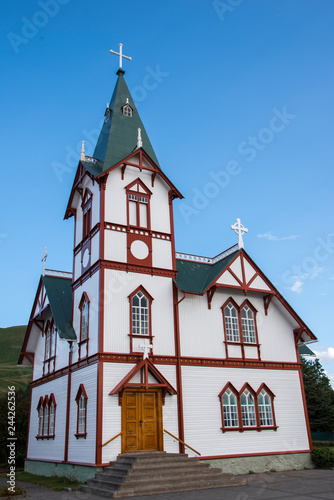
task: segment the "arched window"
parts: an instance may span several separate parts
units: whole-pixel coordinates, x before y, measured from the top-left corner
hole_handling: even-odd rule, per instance
[[[79,306],[80,312],[80,338],[78,343],[79,347],[79,358],[83,358],[88,356],[88,352],[89,330],[89,308],[90,302],[87,294],[84,292],[81,299]]]
[[[76,398],[77,406],[77,431],[75,435],[77,438],[82,437],[86,438],[87,432],[87,404],[88,398],[83,384],[80,384],[77,394]]]
[[[48,436],[49,434],[49,403],[47,395],[46,398],[44,400],[44,417],[43,432],[43,436]]]
[[[256,343],[256,334],[255,327],[254,314],[250,307],[246,304],[245,304],[241,310],[242,331],[243,335],[243,339],[245,343]]]
[[[260,421],[260,425],[265,427],[266,426],[274,426],[274,422],[272,404],[272,400],[271,396],[267,393],[265,389],[262,389],[258,395],[258,402]]]
[[[55,434],[55,416],[56,404],[53,392],[50,396],[49,403],[49,435],[52,436]]]
[[[147,298],[142,291],[138,291],[132,298],[132,333],[136,335],[149,335],[149,302]]]
[[[226,340],[229,342],[240,342],[239,328],[238,317],[238,312],[234,305],[230,301],[224,309],[225,326],[226,336]]]
[[[239,427],[238,408],[238,402],[237,395],[229,388],[222,394],[223,418],[224,428],[235,427]]]
[[[133,113],[133,111],[131,107],[127,104],[128,105],[123,106],[123,115],[125,116],[132,117]]]
[[[38,417],[38,430],[37,434],[38,436],[42,436],[43,435],[43,431],[44,413],[44,408],[43,404],[44,402],[43,397],[40,397],[38,407],[37,405]]]
[[[256,424],[255,401],[253,394],[246,388],[242,393],[240,397],[241,406],[242,420],[243,427],[255,427],[257,423]]]

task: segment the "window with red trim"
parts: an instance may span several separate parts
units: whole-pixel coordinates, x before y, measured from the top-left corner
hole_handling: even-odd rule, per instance
[[[83,384],[80,384],[77,394],[75,399],[77,404],[77,431],[75,435],[78,438],[82,437],[86,439],[87,431],[87,404],[88,398]]]
[[[135,349],[133,338],[148,338],[151,344],[153,339],[151,324],[151,307],[153,299],[152,297],[143,286],[140,286],[129,295],[130,309],[130,352],[138,352],[138,345]]]
[[[38,426],[37,439],[47,439],[55,437],[55,425],[56,403],[55,398],[53,392],[50,396],[40,397],[39,402],[37,407],[38,417]]]
[[[83,239],[90,233],[92,224],[92,195],[90,191],[86,189],[86,191],[82,205],[83,215]]]
[[[260,431],[266,429],[277,430],[274,409],[273,400],[275,396],[265,384],[261,385],[256,393],[247,382],[238,392],[230,382],[223,388],[219,396],[221,402],[222,420],[222,428],[223,432],[230,431],[240,431],[255,430]]]
[[[256,319],[257,310],[254,307],[247,299],[240,306],[230,297],[222,306],[224,332],[225,336],[226,352],[226,358],[232,357],[245,359],[246,357],[251,355],[252,360],[256,357],[256,353],[252,351],[250,353],[249,347],[253,346],[257,349],[257,357],[260,361],[260,345],[258,341],[258,337]],[[240,346],[239,351],[231,346]],[[232,350],[232,356],[229,355]]]
[[[79,352],[79,358],[86,357],[88,356],[88,351],[89,329],[89,308],[90,302],[87,294],[84,292],[81,299],[79,306],[80,312],[80,329]]]
[[[151,193],[145,185],[139,178],[135,181],[126,188],[127,197],[127,201],[128,223],[130,226],[139,227],[146,229],[150,229],[150,199]]]
[[[57,330],[53,321],[48,321],[46,326],[45,335],[45,343],[44,366],[44,375],[54,371],[55,369],[56,342],[57,334]]]

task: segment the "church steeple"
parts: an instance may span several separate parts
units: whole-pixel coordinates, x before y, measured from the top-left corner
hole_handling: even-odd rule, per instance
[[[93,155],[93,157],[103,162],[102,173],[128,156],[137,148],[138,128],[141,129],[142,146],[145,151],[158,167],[160,168],[158,160],[147,134],[131,95],[124,78],[124,70],[121,68],[117,71],[118,79],[110,103],[106,110],[104,123],[97,142]]]

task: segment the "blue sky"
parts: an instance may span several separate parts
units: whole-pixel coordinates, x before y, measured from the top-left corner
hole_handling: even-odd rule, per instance
[[[0,233],[1,278],[0,327],[27,323],[39,278],[44,245],[48,251],[47,267],[70,271],[72,265],[73,221],[62,221],[79,157],[80,141],[86,140],[86,154],[92,154],[105,109],[115,85],[118,58],[109,54],[109,49],[118,50],[118,43],[122,41],[124,53],[134,59],[124,62],[125,77],[163,170],[184,195],[186,200],[175,202],[176,250],[212,257],[238,241],[230,227],[238,216],[249,231],[244,237],[245,249],[317,336],[320,342],[314,347],[329,375],[334,379],[334,348],[332,316],[334,293],[334,237],[332,133],[333,129],[333,91],[334,3],[330,0],[212,0],[124,1],[52,0],[6,2],[2,3],[0,52],[2,63],[1,93],[2,185]]]

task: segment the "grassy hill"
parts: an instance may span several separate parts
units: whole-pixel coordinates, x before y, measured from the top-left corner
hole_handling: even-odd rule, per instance
[[[17,363],[21,349],[26,329],[26,326],[12,326],[14,327],[0,328],[0,393],[7,392],[8,385],[15,385],[16,389],[19,389],[24,387],[30,382],[32,373],[32,367],[27,367],[17,366]]]

